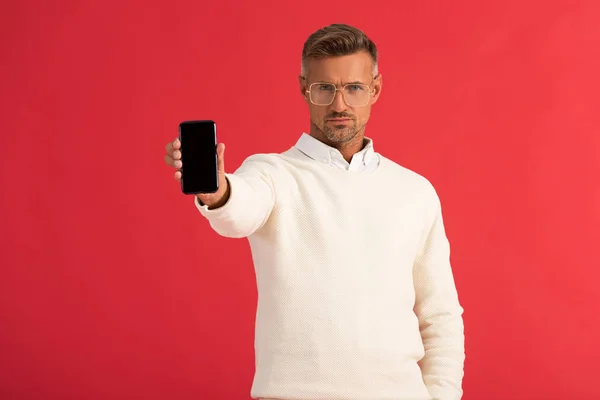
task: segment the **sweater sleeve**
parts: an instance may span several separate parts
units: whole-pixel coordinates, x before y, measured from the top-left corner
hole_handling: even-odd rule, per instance
[[[419,362],[425,383],[433,400],[458,400],[462,398],[462,382],[464,374],[464,340],[463,309],[460,305],[450,262],[450,247],[445,231],[439,199],[435,194],[435,211],[428,233],[425,237],[421,253],[416,260],[414,268],[414,279],[416,299],[414,311],[419,320],[419,326],[425,351],[423,359]]]
[[[272,166],[264,160],[264,155],[250,156],[233,174],[225,174],[230,186],[230,195],[228,200],[222,207],[212,210],[199,202],[198,198],[194,196],[195,205],[201,214],[207,219],[214,230],[223,237],[238,238],[248,237],[263,226],[268,219],[275,202],[274,190],[270,172]]]

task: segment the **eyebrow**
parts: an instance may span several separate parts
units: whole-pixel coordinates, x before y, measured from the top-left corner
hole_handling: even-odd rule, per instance
[[[346,85],[359,84],[365,85],[367,84],[361,81],[353,81],[351,82],[343,82],[342,85]],[[333,84],[333,82],[330,82],[322,80],[318,80],[313,83],[320,83]]]

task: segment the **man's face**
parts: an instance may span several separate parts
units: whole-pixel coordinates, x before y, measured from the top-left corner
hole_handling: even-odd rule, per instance
[[[316,133],[324,137],[320,138],[332,145],[347,143],[355,139],[362,141],[364,127],[368,121],[371,108],[379,96],[381,88],[381,75],[374,79],[373,74],[373,63],[368,53],[362,52],[345,56],[309,60],[307,67],[305,79],[300,78],[301,91],[309,107],[310,117],[313,130],[317,128]],[[332,103],[328,105],[315,105],[310,100],[311,93],[314,100],[318,98],[327,99],[327,93],[336,93]],[[346,90],[335,90],[332,86],[320,84],[333,84],[338,89],[342,89],[346,84]],[[367,91],[366,96],[359,94],[363,89]],[[325,101],[316,102],[321,104]]]

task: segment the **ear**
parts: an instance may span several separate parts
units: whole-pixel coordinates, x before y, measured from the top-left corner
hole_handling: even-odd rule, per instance
[[[382,88],[382,75],[380,74],[374,79],[373,90],[372,100],[371,103],[373,104],[377,101],[380,95]]]
[[[298,75],[299,86],[301,94],[306,102],[308,102],[308,97],[306,91],[308,90],[306,78],[300,75],[299,77]]]

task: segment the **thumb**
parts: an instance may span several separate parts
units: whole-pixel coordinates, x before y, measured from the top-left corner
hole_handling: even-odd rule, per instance
[[[225,173],[224,164],[224,157],[225,145],[222,143],[218,143],[216,151],[217,151],[217,155],[218,163],[217,161],[218,172],[221,173]]]

